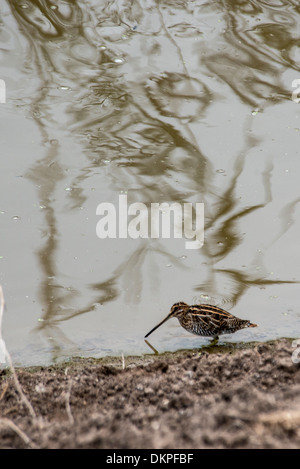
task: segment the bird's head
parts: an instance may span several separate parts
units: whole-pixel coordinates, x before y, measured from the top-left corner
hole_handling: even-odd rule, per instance
[[[188,308],[190,306],[183,302],[179,302],[177,303],[176,303],[171,307],[170,312],[167,316],[149,332],[146,334],[145,338],[146,338],[159,327],[169,319],[173,317],[177,317],[178,319]]]
[[[168,316],[169,318],[176,317],[178,318],[179,317],[189,308],[189,305],[184,302],[178,302],[174,304],[173,305],[170,310],[170,312]]]

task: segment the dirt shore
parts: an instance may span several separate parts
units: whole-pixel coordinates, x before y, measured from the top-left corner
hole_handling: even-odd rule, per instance
[[[0,370],[0,448],[69,448],[142,449],[251,448],[300,448],[300,364],[292,362],[292,354],[295,350],[290,340],[285,339],[266,344],[233,345],[159,355],[151,355],[101,360],[91,359],[74,359],[70,362],[45,368],[16,369],[17,377],[28,403],[22,399],[13,375],[9,370]]]

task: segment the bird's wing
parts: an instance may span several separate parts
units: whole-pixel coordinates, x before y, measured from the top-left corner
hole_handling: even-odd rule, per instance
[[[191,319],[195,322],[199,323],[203,329],[212,331],[219,329],[223,324],[229,320],[234,318],[234,316],[226,311],[218,307],[210,305],[204,305],[196,305],[189,308],[188,312],[191,316]]]

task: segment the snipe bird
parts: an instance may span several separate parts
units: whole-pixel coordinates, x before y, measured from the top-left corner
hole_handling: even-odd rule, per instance
[[[183,302],[177,302],[172,306],[169,315],[145,335],[145,339],[159,327],[169,319],[175,317],[179,320],[181,326],[188,331],[197,335],[209,337],[216,339],[222,334],[233,333],[241,329],[249,327],[257,327],[257,325],[252,323],[248,320],[244,320],[236,317],[228,312],[216,306],[206,304],[192,305],[191,306]]]

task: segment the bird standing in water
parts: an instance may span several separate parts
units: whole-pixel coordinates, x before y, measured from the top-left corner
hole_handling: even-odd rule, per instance
[[[178,302],[173,305],[167,317],[154,327],[151,331],[146,334],[145,339],[165,322],[169,319],[175,316],[179,321],[181,326],[188,331],[194,334],[208,337],[212,337],[216,340],[222,334],[233,333],[241,329],[249,327],[257,327],[257,325],[252,323],[248,320],[244,320],[236,317],[228,312],[218,307],[206,304],[192,305],[191,306],[183,302]]]

